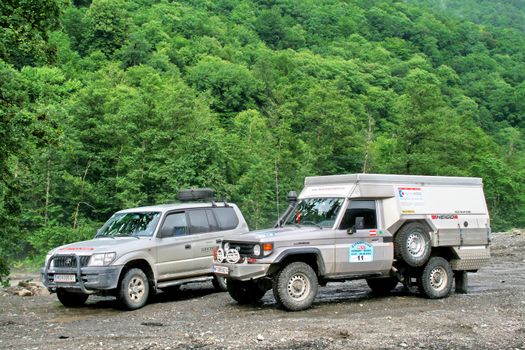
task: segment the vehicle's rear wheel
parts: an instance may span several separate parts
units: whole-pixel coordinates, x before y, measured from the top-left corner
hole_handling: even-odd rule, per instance
[[[246,281],[228,280],[226,284],[228,292],[232,298],[242,305],[247,304],[251,304],[256,302],[260,300],[265,294],[266,290],[260,288],[256,282],[252,281]]]
[[[89,296],[88,294],[68,292],[68,291],[61,289],[57,289],[57,296],[60,302],[66,307],[80,307],[84,305],[87,300]]]
[[[398,282],[399,282],[397,278],[393,277],[389,277],[387,278],[383,278],[367,279],[366,281],[368,285],[374,294],[379,295],[387,295],[397,286]]]
[[[421,293],[422,293],[427,297],[431,299],[435,299],[447,297],[450,293],[452,289],[453,279],[453,272],[448,261],[441,257],[432,257],[423,269],[421,275],[418,279],[418,287]]]
[[[430,256],[431,250],[429,232],[425,225],[418,222],[413,222],[403,226],[395,236],[394,243],[394,251],[396,258],[401,259],[406,262],[410,266],[417,267],[422,266],[426,263]]]
[[[215,290],[219,292],[223,292],[227,291],[227,282],[226,278],[219,276],[214,276],[212,283]]]
[[[147,301],[149,294],[149,283],[146,275],[140,268],[132,268],[126,272],[120,283],[117,295],[117,299],[121,307],[128,310],[134,310],[143,307]]]
[[[310,265],[302,262],[295,262],[288,265],[278,272],[273,281],[273,290],[274,296],[278,304],[285,309],[291,311],[297,311],[309,308],[312,304],[316,296],[318,288],[318,279],[316,274]]]

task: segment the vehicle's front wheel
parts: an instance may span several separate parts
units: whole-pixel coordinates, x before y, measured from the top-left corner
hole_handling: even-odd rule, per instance
[[[418,288],[425,296],[431,299],[435,299],[447,297],[451,292],[453,280],[453,272],[448,261],[441,257],[432,257],[424,268],[418,280]]]
[[[418,222],[412,222],[403,226],[395,236],[394,241],[394,251],[396,258],[401,259],[407,263],[410,266],[416,267],[423,266],[427,261],[430,256],[431,250],[429,233],[425,225]]]
[[[66,291],[62,289],[57,289],[57,296],[60,302],[66,307],[79,307],[84,305],[87,300],[89,296],[88,294],[76,293]]]
[[[227,282],[226,278],[219,276],[214,276],[212,282],[214,289],[219,292],[223,292],[227,291]]]
[[[246,304],[250,304],[254,303],[258,301],[263,297],[267,290],[262,289],[256,282],[252,281],[248,281],[228,280],[226,284],[228,292],[232,298],[242,305]]]
[[[132,268],[126,272],[120,283],[117,295],[117,299],[121,307],[130,310],[138,309],[144,306],[147,301],[149,294],[149,283],[146,275],[140,268]]]
[[[273,290],[274,296],[278,304],[285,309],[291,311],[297,311],[309,308],[312,304],[316,296],[318,288],[318,278],[311,266],[303,262],[295,262],[288,265],[278,272],[273,281]]]
[[[396,287],[399,282],[397,278],[393,277],[386,278],[382,278],[368,279],[366,281],[368,285],[374,294],[382,296],[387,295]]]

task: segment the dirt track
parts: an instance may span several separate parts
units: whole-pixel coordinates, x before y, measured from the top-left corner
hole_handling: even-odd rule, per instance
[[[374,349],[378,348],[395,349],[525,349],[525,233],[494,234],[492,246],[493,256],[490,263],[475,274],[469,274],[469,294],[453,294],[447,299],[429,300],[410,293],[399,286],[390,297],[373,297],[363,281],[329,284],[321,289],[313,308],[307,311],[291,313],[278,309],[271,293],[267,293],[260,304],[246,307],[235,304],[227,293],[215,293],[210,283],[184,287],[175,295],[158,294],[144,309],[128,312],[116,310],[114,300],[110,298],[90,297],[86,306],[79,309],[65,309],[53,295],[22,297],[0,292],[0,349],[186,349],[190,348],[231,349],[269,348],[276,349]]]

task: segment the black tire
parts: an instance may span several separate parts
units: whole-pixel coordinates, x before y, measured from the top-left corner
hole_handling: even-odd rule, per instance
[[[432,257],[424,267],[418,280],[418,288],[423,295],[430,299],[437,299],[447,297],[450,293],[452,289],[454,275],[451,267],[448,261],[440,257]]]
[[[304,310],[310,307],[317,294],[318,286],[318,279],[316,274],[310,265],[302,262],[295,262],[286,266],[278,272],[273,281],[273,290],[274,296],[278,304],[283,308],[290,311],[297,311]]]
[[[468,293],[468,276],[467,271],[456,271],[454,272],[455,286],[455,292],[459,294],[464,294]]]
[[[216,291],[219,292],[223,292],[227,291],[227,279],[223,277],[215,275],[212,281],[213,286]]]
[[[119,288],[117,294],[117,299],[121,307],[128,310],[133,310],[138,309],[144,306],[148,299],[150,287],[147,277],[141,269],[137,268],[132,268],[126,272],[119,285]]]
[[[255,303],[261,299],[266,294],[266,290],[262,289],[258,286],[256,282],[252,281],[248,281],[228,280],[226,284],[228,292],[232,298],[242,305],[251,304]]]
[[[84,305],[87,300],[89,296],[88,294],[77,293],[69,292],[65,290],[61,289],[57,289],[57,297],[60,302],[61,302],[63,306],[68,307],[80,307]]]
[[[418,222],[413,222],[405,225],[396,233],[394,240],[394,251],[396,259],[401,259],[410,266],[416,267],[423,266],[428,261],[431,252],[430,239],[428,229],[425,225]]]
[[[397,278],[393,277],[386,277],[388,278],[383,278],[367,279],[366,281],[370,289],[372,290],[373,294],[381,296],[390,294],[391,291],[396,287],[399,282]]]

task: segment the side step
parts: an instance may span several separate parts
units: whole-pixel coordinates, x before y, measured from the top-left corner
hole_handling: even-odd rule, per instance
[[[210,281],[214,278],[211,276],[206,276],[204,277],[182,279],[181,279],[166,281],[161,282],[157,283],[157,288],[161,289],[167,287],[179,285],[183,285],[188,283],[205,282]]]

